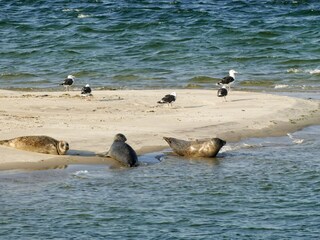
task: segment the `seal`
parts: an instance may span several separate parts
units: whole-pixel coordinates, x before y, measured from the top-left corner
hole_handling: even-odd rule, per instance
[[[53,138],[46,136],[22,136],[20,137],[19,137],[7,140],[2,140],[0,141],[0,145],[11,147],[22,150],[41,153],[47,154],[60,155],[65,155],[66,153],[69,149],[69,144],[65,141],[59,141]]]
[[[220,150],[226,143],[227,142],[219,138],[212,138],[208,140],[203,140],[187,141],[179,139],[168,137],[164,137],[164,139],[169,145],[173,150],[173,151],[179,155],[183,156],[194,157],[216,157],[216,156]]]
[[[108,152],[107,151],[107,156],[112,158],[130,167],[132,167],[137,166],[138,162],[138,158],[136,153],[131,146],[126,143],[127,139],[123,134],[119,133],[115,135],[113,144],[111,146]]]

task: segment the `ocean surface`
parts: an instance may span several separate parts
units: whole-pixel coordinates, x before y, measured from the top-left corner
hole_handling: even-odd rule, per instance
[[[215,1],[159,0],[128,1],[122,0],[44,0],[8,1],[0,0],[0,31],[0,87],[5,89],[46,90],[58,90],[62,88],[57,85],[68,75],[72,74],[76,76],[75,90],[88,82],[95,89],[123,88],[128,89],[163,88],[214,88],[219,79],[227,75],[230,68],[240,72],[237,76],[237,88],[242,89],[275,89],[279,91],[320,91],[320,4],[319,0],[219,0]]]
[[[32,91],[39,90],[54,91],[64,89],[58,85],[69,73],[76,76],[75,91],[88,83],[95,89],[217,88],[216,83],[232,69],[237,70],[235,88],[270,92],[298,97],[320,99],[320,2],[316,0],[238,0],[196,1],[178,0],[164,1],[144,0],[140,1],[74,0],[46,0],[8,1],[0,0],[0,88]],[[186,159],[173,156],[167,151],[140,156],[141,166],[130,169],[114,169],[104,165],[70,165],[59,168],[34,171],[20,170],[0,172],[0,239],[147,239],[271,239],[320,239],[320,205],[320,126],[311,126],[300,131],[276,138],[249,139],[224,146],[216,159]]]
[[[198,160],[181,158],[172,156],[166,151],[160,153],[148,154],[140,157],[141,166],[130,169],[112,169],[105,165],[71,165],[63,169],[58,169],[35,171],[0,171],[0,239],[130,239],[255,239],[309,239],[319,239],[320,205],[319,199],[320,189],[320,159],[319,155],[320,143],[319,135],[320,126],[313,126],[287,136],[261,139],[248,139],[244,141],[225,145],[215,159]]]

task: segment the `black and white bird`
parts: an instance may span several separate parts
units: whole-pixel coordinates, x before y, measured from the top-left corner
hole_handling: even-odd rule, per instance
[[[239,72],[236,72],[236,71],[232,69],[229,71],[229,75],[225,77],[219,82],[218,81],[218,85],[227,85],[230,92],[230,86],[235,80],[235,74]]]
[[[72,75],[68,75],[66,79],[61,83],[58,85],[63,85],[66,89],[68,92],[70,88],[70,86],[72,86],[75,80],[75,77]]]
[[[222,86],[219,90],[218,88],[217,96],[220,97],[224,97],[225,101],[227,101],[226,98],[227,94],[228,96],[228,91],[225,86]]]
[[[163,104],[167,103],[169,105],[170,103],[172,107],[172,103],[175,102],[177,97],[176,92],[172,92],[172,93],[166,95],[159,101],[156,103]]]
[[[81,95],[88,96],[90,96],[92,91],[89,84],[86,84],[81,90]]]

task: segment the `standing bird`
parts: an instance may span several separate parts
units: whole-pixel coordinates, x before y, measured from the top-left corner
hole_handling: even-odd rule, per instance
[[[92,95],[91,94],[91,90],[92,91],[89,84],[86,84],[81,90],[81,95],[88,96]]]
[[[177,97],[176,92],[172,92],[172,93],[166,95],[159,101],[156,103],[163,104],[167,103],[169,105],[170,103],[172,107],[172,103],[175,102]]]
[[[218,88],[217,96],[220,97],[224,97],[225,101],[227,101],[226,98],[226,97],[228,93],[228,91],[225,86],[222,86],[219,90]]]
[[[225,77],[219,82],[218,81],[218,85],[228,85],[228,88],[230,92],[230,86],[235,80],[235,73],[239,73],[237,72],[236,71],[231,69],[229,72],[229,75]]]
[[[69,91],[70,86],[73,85],[74,81],[75,81],[75,77],[72,75],[68,75],[66,79],[61,83],[58,85],[62,85],[65,86],[66,90]]]

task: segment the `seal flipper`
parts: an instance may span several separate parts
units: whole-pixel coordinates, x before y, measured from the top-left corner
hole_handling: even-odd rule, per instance
[[[109,154],[109,151],[104,152],[98,153],[97,152],[96,156],[101,157],[106,157],[111,158]]]

